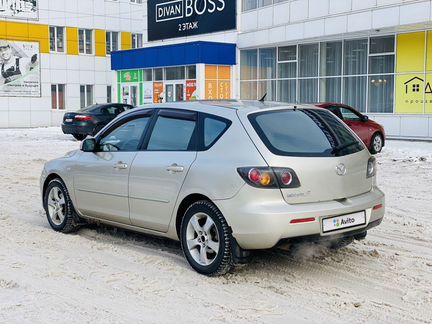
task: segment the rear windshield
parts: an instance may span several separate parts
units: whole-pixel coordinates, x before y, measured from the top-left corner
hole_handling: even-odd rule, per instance
[[[351,154],[363,150],[363,146],[339,120],[329,112],[324,110],[306,109],[298,109],[296,110],[282,110],[258,113],[250,115],[249,119],[254,128],[269,150],[276,155],[293,156],[338,156]]]
[[[95,104],[84,108],[82,108],[78,111],[83,112],[92,112],[100,107],[99,105]]]

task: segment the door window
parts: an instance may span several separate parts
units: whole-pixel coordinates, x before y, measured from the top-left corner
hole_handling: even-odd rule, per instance
[[[150,138],[147,150],[152,151],[190,151],[195,149],[195,137],[196,121],[192,120],[180,119],[169,117],[159,116],[157,120]]]
[[[353,121],[359,121],[361,120],[360,116],[356,114],[356,113],[349,109],[342,107],[341,106],[340,110],[344,120]]]
[[[109,107],[105,107],[103,110],[104,113],[114,116],[116,116],[125,111],[123,107],[119,106],[111,106]]]
[[[344,119],[341,112],[339,107],[328,107],[327,109],[330,111],[342,120]]]
[[[150,119],[150,117],[143,117],[141,118],[135,119],[119,126],[107,135],[103,137],[99,144],[99,150],[105,152],[128,151],[138,151],[144,133]]]

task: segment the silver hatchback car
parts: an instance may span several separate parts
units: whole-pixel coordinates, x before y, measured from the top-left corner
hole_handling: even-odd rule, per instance
[[[205,275],[220,275],[226,273],[237,263],[247,260],[251,250],[268,249],[282,243],[304,240],[313,241],[326,241],[332,247],[344,246],[356,239],[363,239],[369,229],[380,224],[384,214],[384,195],[376,185],[376,162],[359,138],[333,115],[325,110],[305,105],[298,106],[256,102],[229,101],[181,103],[147,106],[122,114],[100,131],[95,138],[85,139],[80,149],[46,164],[41,177],[43,204],[50,225],[55,231],[71,232],[86,221],[95,221],[139,232],[180,240],[186,259],[195,270]]]

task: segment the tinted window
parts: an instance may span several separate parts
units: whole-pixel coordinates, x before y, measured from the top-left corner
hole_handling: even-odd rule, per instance
[[[338,117],[343,120],[343,117],[340,111],[339,107],[328,107],[326,108]]]
[[[85,112],[95,112],[101,107],[98,105],[93,105],[83,108],[82,108],[78,111]]]
[[[360,121],[361,120],[359,116],[355,113],[349,109],[341,107],[340,110],[344,120],[356,121]]]
[[[212,118],[206,117],[204,119],[204,144],[205,148],[208,148],[213,145],[229,126],[229,122]]]
[[[103,113],[111,115],[116,116],[121,113],[125,111],[124,108],[123,108],[119,106],[110,106],[108,107],[104,107],[102,110]]]
[[[256,131],[271,152],[278,155],[297,156],[332,156],[336,154],[341,155],[341,151],[335,152],[334,149],[339,146],[357,141],[339,120],[332,114],[324,110],[313,110],[313,112],[300,110],[283,110],[285,111],[268,112],[251,115],[249,118]]]
[[[107,152],[120,151],[138,151],[141,140],[147,125],[151,117],[144,117],[142,118],[136,119],[128,122],[122,125],[115,129],[110,133],[102,138],[99,145],[101,151]]]
[[[196,126],[196,121],[181,119],[159,116],[154,127],[148,146],[147,150],[156,151],[186,151],[194,149],[193,145],[194,143],[193,137]]]

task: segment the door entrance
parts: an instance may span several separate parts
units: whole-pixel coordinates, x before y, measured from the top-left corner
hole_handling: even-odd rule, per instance
[[[135,106],[139,105],[138,104],[138,85],[123,85],[122,89],[122,93],[123,103],[128,104]]]
[[[184,101],[185,99],[185,83],[183,82],[179,82],[177,83],[172,83],[166,84],[165,88],[166,98],[166,102],[175,102]]]

